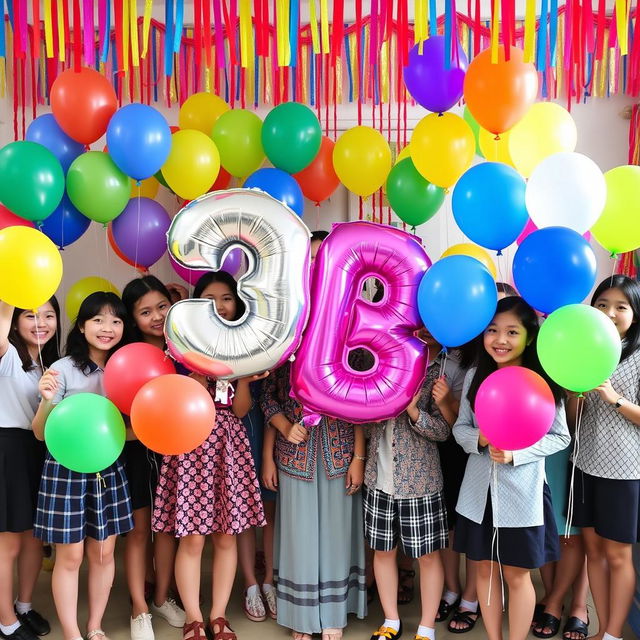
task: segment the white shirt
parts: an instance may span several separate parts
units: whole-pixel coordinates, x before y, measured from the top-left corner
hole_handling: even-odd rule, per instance
[[[7,351],[0,359],[0,428],[18,428],[31,430],[31,424],[38,406],[38,385],[42,372],[39,365],[29,371],[23,371],[22,362],[15,347],[10,343]]]

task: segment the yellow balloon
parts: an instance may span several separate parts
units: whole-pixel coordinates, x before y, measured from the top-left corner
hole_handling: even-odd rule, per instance
[[[509,151],[515,167],[521,175],[528,178],[539,163],[547,157],[558,152],[574,152],[577,142],[577,130],[574,120],[568,111],[558,104],[550,102],[541,102],[533,105],[522,119],[510,130],[509,145]]]
[[[139,188],[135,179],[131,179],[131,189],[130,198],[143,197],[153,199],[155,199],[159,189],[159,182],[155,177],[151,176],[149,178],[142,180]]]
[[[510,130],[499,134],[499,139],[496,141],[496,135],[482,128],[479,129],[478,143],[481,151],[486,160],[496,162],[500,162],[516,168],[509,153]]]
[[[475,140],[472,129],[464,119],[454,114],[447,112],[443,114],[432,113],[422,119],[415,128],[411,138],[410,149],[411,158],[416,168],[425,179],[438,186],[445,188],[453,186],[460,176],[471,166],[475,153]]]
[[[231,108],[222,98],[214,94],[206,92],[200,92],[191,95],[182,105],[179,112],[179,125],[180,129],[192,129],[200,131],[206,135],[211,136],[214,124],[222,114]]]
[[[52,297],[59,285],[62,278],[63,265],[59,250],[50,239],[38,230],[24,226],[10,226],[0,230],[0,299],[10,305],[24,309],[37,309]]]
[[[380,132],[366,126],[356,126],[343,133],[337,141],[333,151],[333,165],[338,177],[347,189],[363,197],[370,195],[380,188],[385,182],[392,165],[391,151],[388,143]]]
[[[162,175],[171,189],[180,197],[191,200],[207,192],[216,180],[220,169],[220,158],[218,150],[214,142],[210,138],[200,131],[187,129],[178,131],[172,135],[172,143],[171,150],[166,162],[162,167]]]
[[[94,276],[90,276],[82,279],[73,284],[70,288],[66,296],[65,307],[67,315],[72,322],[74,322],[78,314],[82,302],[91,294],[95,292],[112,292],[119,296],[121,295],[119,290],[109,281],[103,278]]]
[[[397,164],[404,159],[410,157],[410,146],[408,143],[400,152],[397,156],[394,164]]]
[[[441,258],[454,255],[465,255],[476,259],[482,263],[489,271],[495,280],[497,277],[497,272],[496,267],[491,257],[487,251],[480,246],[470,243],[460,243],[450,247],[442,254]]]

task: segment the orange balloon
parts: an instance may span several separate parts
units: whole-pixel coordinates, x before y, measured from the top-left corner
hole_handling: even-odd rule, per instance
[[[96,141],[105,133],[109,122],[117,108],[117,98],[113,87],[107,78],[93,69],[82,67],[79,72],[69,69],[58,75],[51,88],[50,95],[51,108],[56,121],[63,131],[73,139],[86,145]]]
[[[339,185],[340,181],[333,167],[333,151],[335,143],[324,135],[321,140],[321,144],[319,152],[311,164],[301,171],[292,175],[300,186],[304,195],[313,202],[319,203],[332,195]]]
[[[112,228],[112,224],[110,222],[107,226],[107,238],[110,245],[115,254],[123,261],[127,264],[137,269],[142,273],[148,273],[148,269],[145,268],[139,265],[137,265],[121,252],[113,236]]]
[[[491,49],[486,49],[473,59],[466,72],[464,83],[464,98],[469,110],[477,122],[485,129],[495,134],[499,134],[512,128],[526,113],[536,99],[538,88],[538,78],[535,66],[531,63],[525,63],[523,50],[510,46],[510,59],[506,62],[504,45],[500,45],[498,52],[498,62],[493,64],[491,60]]]
[[[166,374],[153,379],[145,384],[137,393],[132,403],[130,417],[133,430],[140,441],[151,450],[166,455],[178,455],[187,453],[200,446],[210,435],[215,423],[216,412],[213,400],[207,389],[197,381],[187,376],[175,374]]]

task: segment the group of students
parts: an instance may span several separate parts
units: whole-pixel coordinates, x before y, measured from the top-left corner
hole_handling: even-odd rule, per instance
[[[64,640],[107,640],[101,625],[115,574],[114,552],[117,536],[126,533],[124,560],[131,603],[131,640],[153,640],[152,614],[182,629],[183,640],[236,640],[225,614],[239,563],[245,584],[243,608],[248,618],[258,623],[270,616],[292,631],[293,640],[340,639],[349,613],[364,618],[377,591],[385,619],[370,638],[395,640],[403,634],[399,605],[413,597],[413,561],[418,560],[421,616],[414,640],[435,639],[437,622],[445,622],[451,634],[471,631],[481,616],[489,640],[502,640],[503,592],[507,587],[509,639],[522,640],[531,632],[544,639],[558,634],[565,595],[573,587],[571,609],[562,633],[567,640],[583,640],[588,636],[587,590],[590,586],[599,622],[598,640],[620,639],[636,586],[631,547],[640,537],[640,284],[623,276],[610,277],[596,289],[591,304],[612,318],[622,341],[622,359],[611,378],[579,401],[548,378],[535,355],[539,318],[534,310],[505,285],[493,319],[482,335],[458,351],[446,352],[425,329],[419,333],[430,353],[424,384],[404,413],[392,420],[361,426],[324,416],[316,427],[302,425],[302,408],[290,395],[289,366],[231,382],[202,377],[178,365],[178,371],[204,384],[216,405],[216,421],[206,442],[187,454],[163,457],[146,449],[128,427],[126,447],[118,460],[98,474],[77,473],[59,464],[43,444],[46,419],[57,403],[78,392],[103,394],[103,369],[113,352],[128,341],[143,341],[165,350],[164,320],[173,299],[187,296],[185,289],[145,276],[128,283],[121,299],[112,293],[96,292],[84,300],[66,341],[64,358],[59,357],[60,319],[55,297],[34,312],[0,305],[0,638],[31,640],[50,631],[50,625],[32,606],[32,595],[41,565],[43,543],[56,545],[52,592]],[[472,407],[481,382],[497,368],[515,365],[529,368],[546,378],[556,401],[556,417],[548,434],[530,448],[514,452],[495,449],[478,429]],[[221,319],[236,320],[246,311],[231,275],[218,271],[201,277],[192,297],[210,299]],[[204,619],[199,602],[203,548],[209,536],[213,545],[212,611]],[[88,618],[84,635],[78,621],[79,570],[86,554],[88,566]],[[264,578],[256,576],[256,530],[263,526]],[[537,605],[530,571],[540,568],[545,591]],[[466,555],[466,582],[460,586],[460,554]],[[315,233],[312,243],[312,257],[326,234]],[[579,406],[580,429],[571,441]],[[18,591],[14,598],[13,573],[17,565]]]

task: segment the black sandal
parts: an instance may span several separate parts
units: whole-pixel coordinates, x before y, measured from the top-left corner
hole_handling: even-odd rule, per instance
[[[441,599],[436,616],[435,622],[442,622],[446,621],[451,613],[456,610],[460,603],[461,599],[459,596],[453,604],[448,603],[443,599]]]
[[[586,623],[582,620],[574,616],[570,616],[567,620],[562,632],[564,640],[569,640],[566,636],[571,633],[576,633],[582,636],[581,640],[585,640],[588,636],[589,619]]]
[[[538,626],[541,618],[545,611],[546,604],[540,603],[535,605],[534,612],[531,625],[532,628]]]
[[[453,634],[460,634],[470,632],[474,627],[481,614],[479,604],[475,612],[469,611],[461,611],[460,609],[456,609],[447,627],[448,631]],[[467,626],[463,628],[456,628],[451,626],[453,622],[462,623],[466,624]],[[475,618],[471,617],[475,615]]]
[[[550,614],[545,612],[540,618],[538,623],[532,632],[535,637],[542,638],[551,638],[558,634],[561,620]],[[541,630],[548,627],[552,631],[546,634]]]
[[[399,568],[398,590],[397,597],[397,603],[401,605],[408,604],[414,599],[415,587],[414,583],[415,571],[406,569]],[[411,585],[405,584],[405,581],[410,578],[411,580]]]

